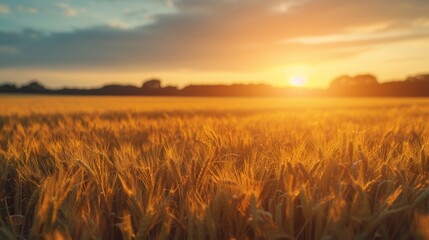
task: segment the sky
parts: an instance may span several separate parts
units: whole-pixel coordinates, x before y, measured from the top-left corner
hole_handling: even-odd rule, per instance
[[[368,73],[374,74],[380,81],[399,80],[411,75],[429,73],[429,0],[365,0],[355,1],[333,0],[66,0],[62,1],[46,0],[0,0],[0,82],[11,82],[20,85],[34,78],[50,87],[91,87],[111,83],[131,84],[140,85],[143,80],[157,77],[166,85],[253,83],[264,83],[276,86],[288,86],[296,82],[307,87],[327,87],[332,79],[345,74],[352,75]]]

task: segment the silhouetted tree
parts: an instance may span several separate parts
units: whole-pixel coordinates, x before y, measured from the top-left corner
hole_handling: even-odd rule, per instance
[[[5,92],[12,92],[17,90],[17,88],[15,84],[2,84],[4,85],[0,85],[0,91]]]
[[[42,91],[46,90],[46,88],[36,80],[32,80],[29,84],[25,85],[20,88],[21,90],[32,91]]]
[[[145,81],[142,86],[143,89],[152,90],[158,89],[161,88],[161,81],[157,79],[153,79],[151,80]]]
[[[332,89],[346,88],[357,87],[375,85],[379,84],[375,76],[368,74],[364,74],[366,75],[358,75],[354,77],[347,76],[347,75],[337,78],[331,82],[330,87]]]
[[[429,82],[429,74],[422,74],[424,75],[420,75],[412,76],[407,78],[406,81],[413,82]]]

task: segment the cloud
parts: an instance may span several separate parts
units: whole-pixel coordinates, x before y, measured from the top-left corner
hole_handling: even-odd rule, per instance
[[[17,8],[18,11],[26,13],[35,14],[39,12],[39,9],[35,7],[29,6],[18,5]]]
[[[419,37],[428,37],[425,20],[420,20],[420,25],[416,26],[418,19],[425,19],[429,10],[429,2],[425,0],[401,0],[381,1],[363,0],[344,3],[344,0],[309,0],[299,4],[284,0],[183,0],[170,2],[175,9],[174,13],[157,15],[152,23],[133,28],[112,20],[109,25],[82,29],[67,33],[44,34],[35,30],[18,33],[2,33],[4,44],[18,49],[17,53],[0,59],[0,67],[32,67],[80,69],[87,68],[95,69],[112,68],[118,69],[161,70],[183,69],[245,71],[261,69],[298,62],[315,63],[336,59],[351,58],[360,52],[348,50],[355,45],[369,47],[376,42],[402,41]],[[77,12],[64,3],[58,5],[66,15],[75,16]]]
[[[19,51],[15,48],[10,46],[0,46],[0,53],[5,54],[15,54]]]
[[[413,20],[413,25],[419,27],[429,28],[429,17],[425,17],[423,18],[419,18],[414,21]]]
[[[382,31],[388,29],[394,25],[394,22],[392,21],[386,21],[388,22],[373,23],[375,24],[365,25],[351,26],[347,28],[346,29],[347,32],[356,33],[370,33]]]
[[[62,10],[62,14],[69,17],[73,17],[77,15],[78,14],[77,10],[65,3],[59,3],[58,2],[57,7]]]
[[[136,9],[130,9],[123,11],[122,15],[126,18],[134,19],[135,18],[139,18],[143,16],[145,16],[150,14],[150,10],[149,10],[145,8],[140,8]]]
[[[146,20],[147,21],[153,21],[156,19],[154,15],[152,14],[151,10],[144,8],[138,8],[140,9],[135,9],[127,10],[122,12],[122,17],[127,20],[136,21]],[[142,24],[141,22],[138,23]]]
[[[130,28],[130,25],[122,21],[117,20],[113,20],[111,21],[106,25],[109,27],[113,29],[126,29]]]
[[[301,4],[305,4],[306,0],[301,0],[303,1],[282,1],[275,5],[271,7],[271,10],[275,12],[284,13],[288,12],[294,8],[295,7]]]
[[[11,11],[10,10],[9,6],[2,4],[0,4],[0,14],[7,14]]]
[[[170,8],[175,8],[176,5],[174,0],[167,0],[166,2],[166,6]]]
[[[372,32],[363,34],[361,33],[352,33],[336,34],[317,36],[303,37],[287,39],[282,43],[297,43],[311,45],[327,44],[340,43],[363,43],[361,42],[368,43],[368,41],[386,41],[386,42],[394,40],[425,37],[429,37],[429,29],[422,29],[421,31],[414,29],[405,29],[400,31],[380,32]]]

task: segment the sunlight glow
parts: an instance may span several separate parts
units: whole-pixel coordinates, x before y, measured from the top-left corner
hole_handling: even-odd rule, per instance
[[[302,76],[297,75],[293,75],[295,76],[290,77],[289,82],[290,85],[296,87],[300,87],[304,86],[307,82],[306,78]]]

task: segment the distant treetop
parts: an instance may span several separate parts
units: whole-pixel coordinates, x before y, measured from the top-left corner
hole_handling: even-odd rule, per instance
[[[412,76],[407,78],[406,81],[415,82],[429,82],[429,74],[422,74],[424,75],[420,75]]]
[[[347,75],[339,77],[332,81],[330,85],[330,88],[346,88],[360,86],[376,85],[378,82],[375,76],[369,74],[365,74],[363,75],[358,75],[354,77],[351,77]]]
[[[152,90],[161,88],[161,81],[158,79],[150,79],[152,80],[148,80],[143,83],[142,87],[143,89]]]
[[[36,80],[32,80],[29,84],[22,86],[21,89],[28,90],[45,90],[46,88]]]

